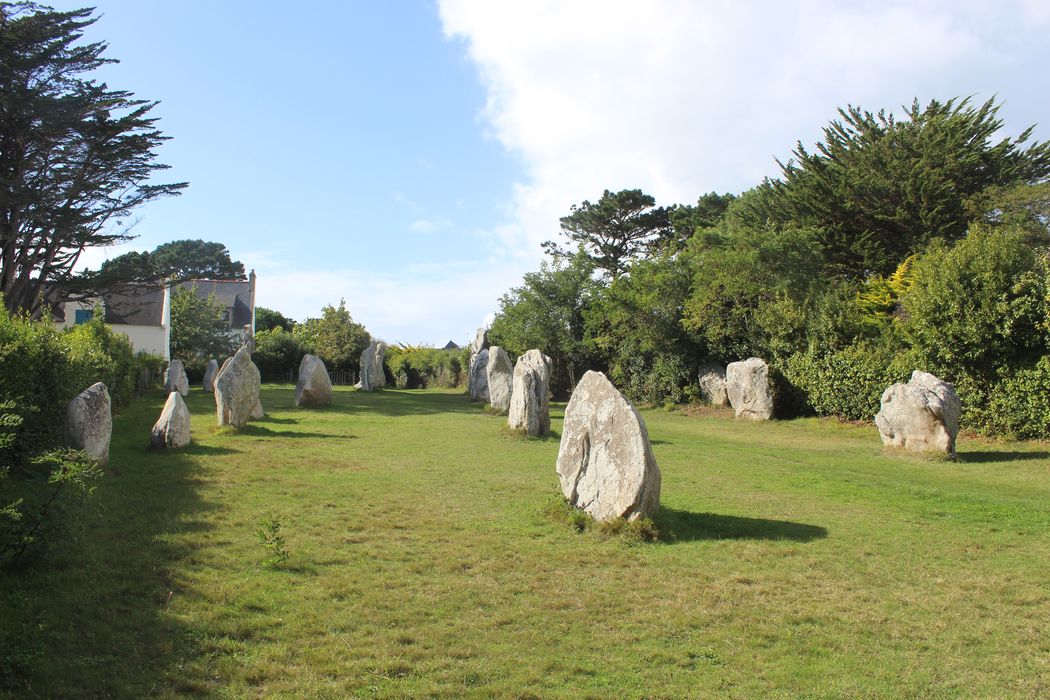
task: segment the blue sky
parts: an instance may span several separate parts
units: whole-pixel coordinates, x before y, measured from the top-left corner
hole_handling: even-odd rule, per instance
[[[498,297],[539,265],[541,241],[557,236],[557,221],[573,203],[598,197],[604,188],[641,187],[664,204],[693,202],[704,191],[738,192],[777,172],[774,158],[786,158],[797,139],[811,144],[841,104],[894,109],[911,101],[975,94],[980,101],[998,93],[1010,136],[1038,121],[1036,137],[1050,140],[1050,41],[1050,3],[1039,1],[857,3],[805,0],[796,3],[659,1],[630,3],[592,0],[513,2],[469,0],[310,3],[296,7],[267,1],[98,0],[99,20],[88,37],[109,42],[109,56],[122,61],[102,73],[110,85],[162,103],[154,110],[169,140],[159,158],[172,167],[165,179],[190,181],[186,194],[142,207],[132,245],[86,254],[87,264],[182,237],[220,241],[259,275],[258,303],[301,320],[346,297],[352,315],[388,343],[463,343],[497,306]],[[82,4],[53,2],[61,10]]]

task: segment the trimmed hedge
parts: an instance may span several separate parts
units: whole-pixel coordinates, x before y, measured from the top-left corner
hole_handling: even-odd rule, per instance
[[[808,404],[818,415],[837,416],[852,420],[872,420],[879,410],[881,396],[885,389],[895,382],[906,381],[910,373],[898,360],[874,349],[863,346],[853,346],[832,354],[796,353],[788,358],[782,370],[786,379],[805,394]]]
[[[395,346],[387,349],[385,357],[385,365],[395,385],[399,388],[453,388],[465,384],[467,372],[462,359],[463,351],[420,347],[403,347]]]
[[[0,456],[0,463],[16,464],[59,444],[62,438],[67,404],[75,396],[93,383],[100,381],[106,384],[115,408],[127,405],[131,400],[161,379],[163,359],[143,353],[135,354],[126,336],[114,332],[98,318],[63,332],[56,330],[50,323],[34,321],[19,315],[12,316],[0,303],[0,401],[15,401],[15,412],[22,418],[13,442]]]

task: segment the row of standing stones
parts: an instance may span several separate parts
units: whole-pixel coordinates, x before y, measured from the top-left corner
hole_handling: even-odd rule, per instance
[[[916,452],[931,452],[955,455],[962,406],[953,385],[927,372],[915,370],[907,383],[894,383],[882,393],[879,412],[874,419],[884,445]],[[704,365],[699,372],[699,387],[703,398],[712,405],[733,407],[736,417],[767,421],[773,416],[774,398],[770,383],[768,366],[762,359],[753,357],[746,360],[730,363],[725,367],[715,364]]]
[[[601,521],[617,518],[632,520],[656,515],[662,482],[643,418],[602,373],[589,370],[576,386],[567,405],[556,466],[562,492],[569,503]],[[468,389],[472,399],[488,401],[498,411],[507,413],[509,426],[536,437],[551,433],[548,402],[551,360],[535,348],[522,355],[512,369],[508,354],[497,346],[488,347],[486,333],[481,329],[472,346]],[[962,405],[952,385],[928,373],[915,371],[907,384],[894,384],[884,392],[876,422],[885,445],[913,450],[954,454]],[[774,400],[766,363],[757,357],[727,365],[706,365],[698,374],[704,399],[715,405],[732,405],[738,418],[766,420],[772,417]],[[212,360],[205,374],[204,389],[214,391],[219,424],[240,426],[263,415],[259,394],[259,372],[245,347],[219,366]],[[107,463],[112,422],[109,394],[103,384],[97,382],[72,400],[67,410],[66,432],[68,444],[81,449],[101,464]],[[189,387],[181,361],[173,360],[164,379],[170,395],[150,437],[153,447],[175,448],[189,443],[189,413],[182,399]],[[321,406],[332,402],[332,387],[324,362],[311,354],[302,359],[296,391],[296,406]],[[383,343],[373,342],[362,355],[360,388],[370,391],[385,385],[382,373]]]

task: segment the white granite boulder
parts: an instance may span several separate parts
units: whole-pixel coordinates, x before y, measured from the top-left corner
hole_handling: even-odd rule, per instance
[[[231,425],[238,428],[244,426],[252,417],[257,408],[261,409],[260,396],[260,374],[247,349],[243,347],[224,363],[215,380],[215,396],[218,425]]]
[[[514,367],[507,352],[498,346],[491,346],[488,350],[488,358],[486,372],[486,380],[489,399],[489,404],[496,410],[503,414],[509,412],[513,382],[513,371]]]
[[[111,401],[106,386],[98,381],[72,399],[67,406],[65,426],[65,440],[67,445],[75,449],[83,450],[92,460],[103,466],[108,465],[110,443],[112,432],[112,416]]]
[[[727,390],[726,368],[716,363],[709,363],[701,366],[698,373],[699,388],[702,399],[708,404],[715,406],[730,406]]]
[[[185,402],[179,392],[172,392],[168,396],[159,418],[152,428],[150,442],[150,447],[158,449],[177,449],[189,444],[191,438],[190,431],[190,414]]]
[[[189,383],[182,360],[172,359],[164,375],[165,392],[169,393],[176,391],[183,397],[187,396],[189,389]]]
[[[386,346],[383,342],[372,340],[367,348],[362,352],[360,362],[360,379],[357,385],[359,389],[370,392],[385,387],[386,382],[383,364]]]
[[[508,425],[513,429],[524,430],[530,437],[544,436],[550,434],[550,422],[548,397],[551,372],[551,360],[535,348],[519,357],[513,371],[511,399],[508,414]]]
[[[653,517],[658,510],[661,486],[661,474],[652,452],[645,423],[639,414],[601,372],[587,371],[574,390],[566,410],[556,467],[563,494],[570,504],[586,512],[599,521],[621,518],[633,520],[643,517]]]
[[[753,357],[746,360],[730,363],[726,369],[726,389],[729,401],[735,411],[735,417],[756,420],[770,420],[773,412],[773,396],[769,381],[767,364],[761,359]]]
[[[295,400],[296,406],[303,407],[313,407],[331,404],[333,394],[331,381],[326,367],[321,359],[311,354],[305,354],[300,364],[298,382],[296,387]]]
[[[218,362],[214,359],[210,359],[207,363],[203,378],[202,386],[204,391],[210,393],[214,392],[214,381],[219,369]]]
[[[922,452],[935,452],[954,455],[962,407],[961,402],[952,384],[941,380],[933,374],[915,370],[908,383],[896,383],[887,388],[881,398],[880,410],[875,419],[883,444],[887,446]]]
[[[488,374],[487,368],[489,363],[490,353],[489,349],[482,349],[472,357],[469,379],[469,390],[472,401],[489,401]]]

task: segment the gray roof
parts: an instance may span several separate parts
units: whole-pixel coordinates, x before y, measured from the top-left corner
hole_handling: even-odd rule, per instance
[[[216,302],[226,308],[232,308],[230,327],[236,329],[251,324],[252,316],[250,282],[246,280],[193,280],[180,283],[178,288],[196,288],[198,295],[204,297],[214,294]]]
[[[163,324],[163,310],[164,286],[145,286],[139,289],[128,288],[119,292],[110,292],[102,295],[105,311],[105,322],[109,324],[144,325],[159,326]]]

